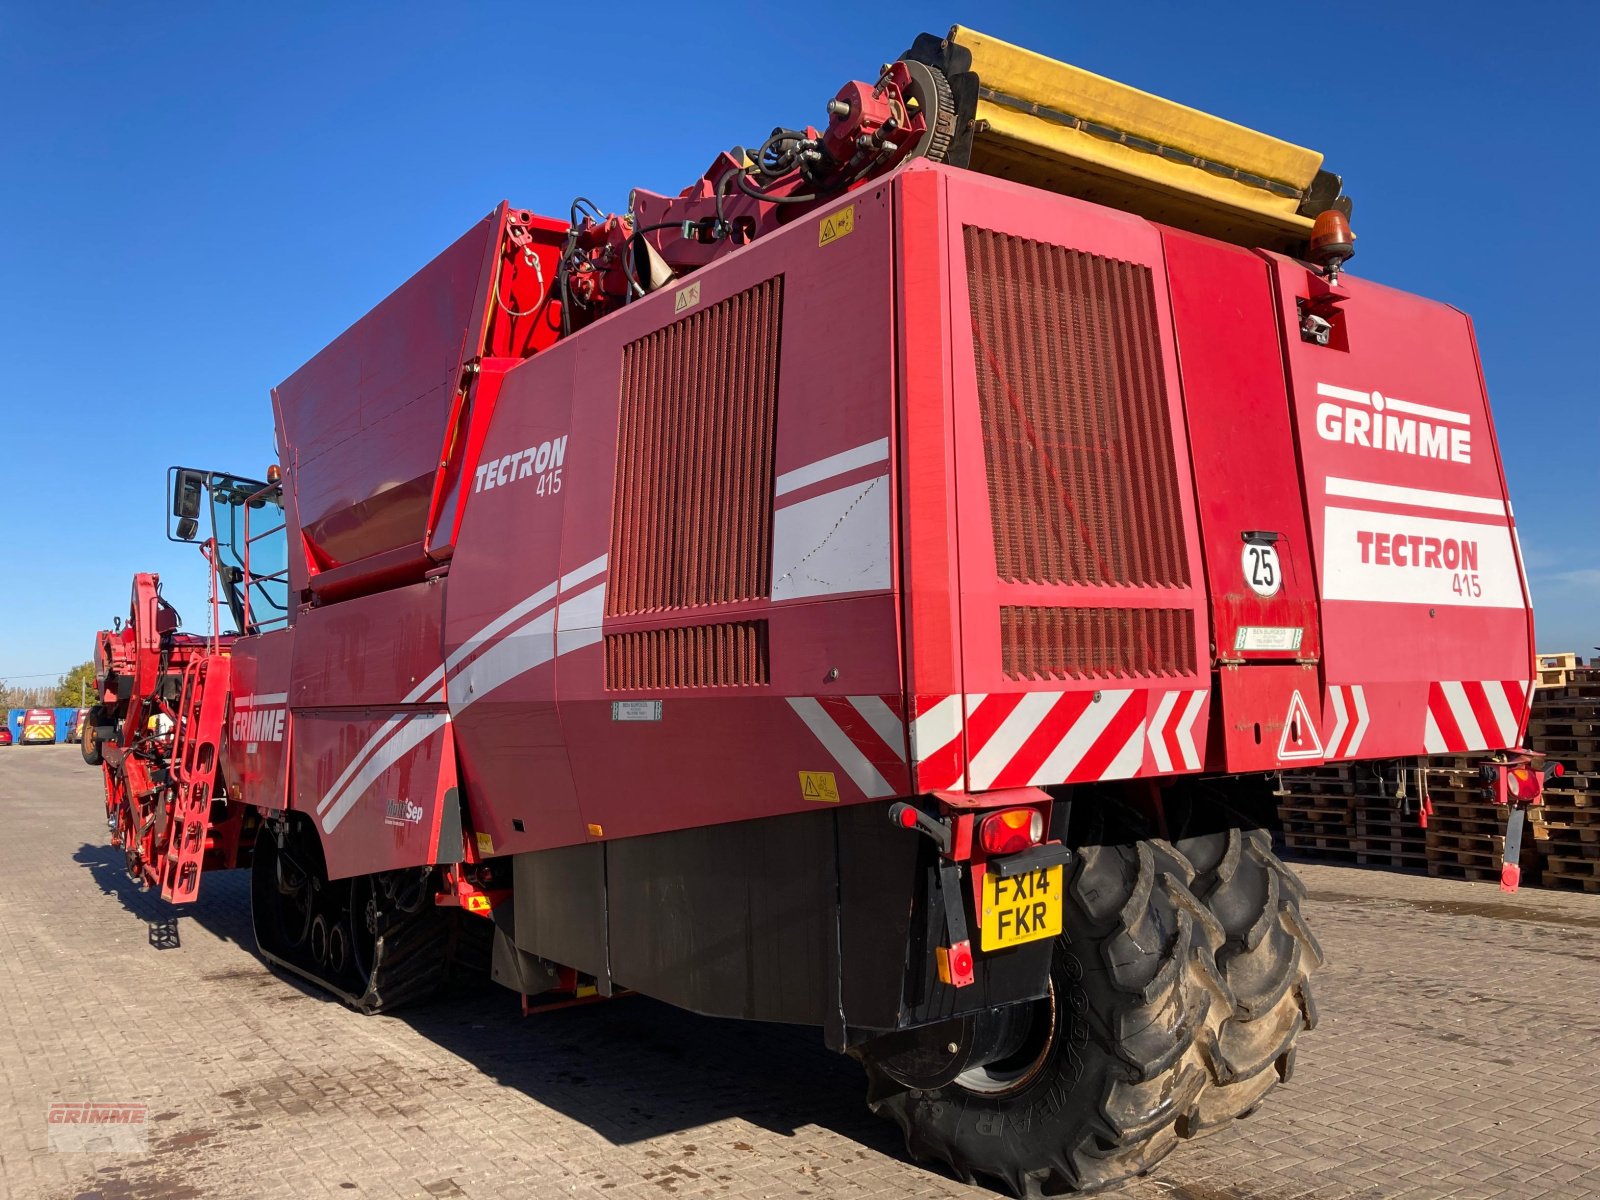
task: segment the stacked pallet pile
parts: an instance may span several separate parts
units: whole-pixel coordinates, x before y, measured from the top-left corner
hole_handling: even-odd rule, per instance
[[[1536,688],[1529,728],[1532,745],[1565,768],[1565,776],[1549,781],[1541,811],[1543,836],[1539,844],[1545,881],[1548,885],[1600,893],[1600,666],[1569,669],[1564,686]]]
[[[1483,799],[1479,768],[1485,754],[1383,763],[1343,764],[1284,774],[1278,796],[1285,846],[1299,856],[1340,862],[1426,869],[1431,876],[1471,880],[1499,880],[1508,811]],[[1563,684],[1536,688],[1528,731],[1530,747],[1563,764],[1566,773],[1546,785],[1544,805],[1531,810],[1524,832],[1521,860],[1523,883],[1600,893],[1600,667],[1563,667]],[[1424,787],[1432,806],[1426,830],[1420,827],[1416,807]]]
[[[1415,810],[1418,795],[1416,774],[1397,764],[1344,763],[1284,774],[1277,798],[1286,848],[1306,857],[1364,865],[1419,868],[1425,865],[1425,843]]]
[[[1439,877],[1470,880],[1496,881],[1500,880],[1508,810],[1482,798],[1484,783],[1478,770],[1487,755],[1477,754],[1457,757],[1437,757],[1421,760],[1431,807],[1425,838],[1427,874]],[[1537,851],[1546,832],[1535,816],[1525,824],[1521,857],[1522,883],[1535,886],[1541,882],[1543,856]]]

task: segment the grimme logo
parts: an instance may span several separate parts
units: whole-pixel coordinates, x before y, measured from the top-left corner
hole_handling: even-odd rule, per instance
[[[476,469],[474,493],[484,491],[535,476],[541,476],[541,495],[552,473],[558,480],[568,438],[564,436],[504,456],[497,461],[481,465]]]
[[[48,1146],[54,1152],[117,1152],[140,1153],[147,1149],[148,1106],[144,1103],[54,1102],[47,1109]]]
[[[286,710],[282,707],[236,708],[232,724],[232,737],[237,742],[282,742]]]
[[[1471,435],[1469,414],[1390,397],[1376,391],[1367,392],[1321,383],[1317,384],[1317,395],[1327,398],[1317,405],[1315,420],[1317,433],[1323,439],[1344,444],[1465,464],[1471,462]]]
[[[421,807],[409,800],[390,799],[386,802],[385,815],[385,824],[398,827],[419,823],[423,815]]]

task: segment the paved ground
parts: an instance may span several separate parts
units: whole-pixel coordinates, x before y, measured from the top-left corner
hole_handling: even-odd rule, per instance
[[[104,841],[97,777],[71,747],[0,749],[0,1195],[28,1197],[182,1200],[203,1197],[593,1197],[988,1196],[904,1160],[893,1132],[865,1111],[859,1070],[826,1052],[811,1031],[698,1019],[638,998],[524,1019],[501,991],[401,1018],[363,1018],[271,974],[252,956],[244,879],[208,878],[202,901],[177,921],[178,947],[156,949],[151,926],[168,914],[129,885]],[[1301,1198],[1600,1196],[1600,897],[1536,892],[1505,898],[1494,887],[1314,865],[1303,870],[1316,900],[1310,916],[1331,958],[1319,988],[1323,1025],[1303,1043],[1297,1075],[1258,1116],[1172,1155],[1154,1175],[1119,1192],[1119,1200],[1297,1200]],[[79,1100],[148,1102],[154,1117],[146,1154],[65,1154],[47,1150],[46,1105]]]

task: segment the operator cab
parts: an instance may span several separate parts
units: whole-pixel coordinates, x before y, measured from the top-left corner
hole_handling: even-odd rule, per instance
[[[252,635],[288,623],[287,543],[281,484],[275,467],[270,469],[268,482],[193,468],[169,468],[168,540],[194,542],[201,531],[202,509],[209,508],[211,536],[199,544],[213,569],[218,598],[226,603],[237,633]]]

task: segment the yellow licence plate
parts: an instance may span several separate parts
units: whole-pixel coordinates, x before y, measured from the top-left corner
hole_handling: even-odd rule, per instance
[[[981,916],[981,947],[985,952],[1059,935],[1062,930],[1062,866],[1034,869],[1019,876],[1003,878],[991,871],[985,873],[983,885],[983,908]]]

